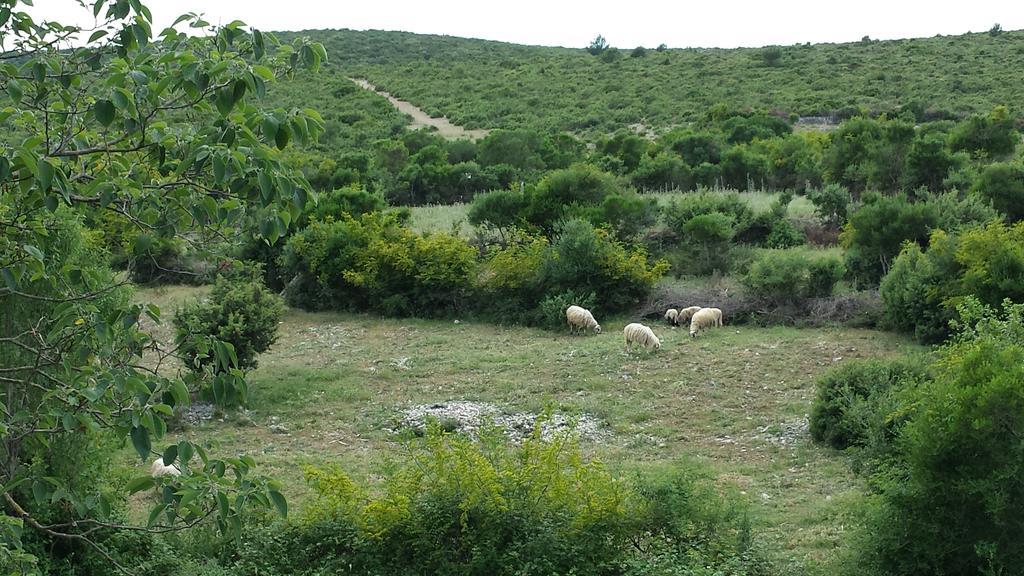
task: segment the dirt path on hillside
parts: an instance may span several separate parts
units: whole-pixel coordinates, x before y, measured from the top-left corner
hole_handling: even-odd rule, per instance
[[[396,98],[388,93],[379,90],[365,79],[349,78],[353,82],[363,88],[374,92],[388,99],[391,104],[400,111],[411,116],[413,120],[409,127],[414,130],[424,127],[435,127],[439,134],[448,139],[462,139],[479,140],[488,134],[489,130],[483,129],[469,130],[453,124],[446,117],[433,118],[421,109],[410,103]]]

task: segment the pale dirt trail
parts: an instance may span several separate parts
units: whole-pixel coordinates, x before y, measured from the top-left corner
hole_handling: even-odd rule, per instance
[[[363,88],[374,92],[388,99],[393,106],[400,111],[411,116],[413,120],[409,127],[413,130],[424,127],[435,127],[439,134],[448,139],[454,139],[467,138],[471,140],[479,140],[488,134],[489,130],[483,129],[469,130],[453,124],[446,117],[432,118],[425,112],[411,103],[398,99],[388,93],[379,90],[365,79],[348,78]]]

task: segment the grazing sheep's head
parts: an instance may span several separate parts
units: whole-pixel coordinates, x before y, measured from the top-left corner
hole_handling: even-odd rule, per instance
[[[593,329],[595,334],[601,334],[602,330],[600,325],[595,325]]]
[[[654,344],[653,348],[656,350],[659,350],[661,346],[661,345],[660,341],[656,341]]]
[[[696,336],[696,332],[694,331],[690,331],[690,335],[691,337],[695,337]]]

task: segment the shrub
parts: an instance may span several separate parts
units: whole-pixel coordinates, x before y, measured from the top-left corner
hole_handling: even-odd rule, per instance
[[[649,263],[646,252],[641,248],[629,248],[614,239],[604,230],[594,228],[588,221],[573,220],[563,223],[547,251],[543,267],[543,285],[547,294],[556,294],[571,290],[578,294],[594,293],[600,296],[595,307],[604,312],[617,312],[639,303],[669,267],[664,261]]]
[[[859,288],[876,287],[898,254],[904,242],[911,241],[923,246],[927,244],[930,231],[937,226],[939,216],[935,207],[927,203],[912,203],[903,196],[883,197],[876,196],[867,199],[862,207],[852,214],[840,237],[846,252],[846,264],[849,275]]]
[[[335,219],[341,218],[344,213],[354,216],[366,213],[384,210],[388,205],[381,194],[368,191],[357,186],[350,186],[344,188],[336,189],[322,193],[318,196],[318,202],[311,214],[307,214],[300,226],[311,216],[321,220],[331,217]]]
[[[1011,223],[1024,220],[1024,168],[1017,165],[1006,163],[996,163],[984,168],[971,191],[989,201],[995,209],[1004,214]]]
[[[307,469],[307,479],[318,499],[302,520],[282,528],[262,531],[242,545],[236,565],[238,573],[294,573],[295,558],[303,558],[302,573],[493,575],[552,574],[600,575],[630,573],[647,575],[660,566],[702,575],[716,570],[762,575],[764,565],[750,547],[751,536],[744,503],[717,490],[707,474],[686,461],[638,482],[635,490],[627,479],[613,476],[601,463],[586,459],[572,436],[561,434],[544,441],[538,431],[514,448],[499,441],[500,431],[485,430],[480,441],[443,433],[433,425],[422,442],[410,446],[408,463],[397,466],[380,487],[363,487],[337,469]]]
[[[614,231],[617,238],[627,240],[634,238],[647,228],[655,223],[659,210],[657,202],[654,198],[646,198],[632,192],[625,192],[607,195],[599,205],[588,212],[589,220],[596,225],[606,225]]]
[[[523,214],[528,201],[525,195],[521,192],[509,190],[497,190],[490,192],[479,194],[474,199],[468,210],[467,219],[470,224],[487,229],[492,229],[498,232],[504,241],[508,237],[509,229],[524,225]]]
[[[786,218],[781,218],[776,220],[769,233],[765,241],[765,245],[770,248],[784,249],[803,245],[806,241],[806,236],[804,232],[798,228]]]
[[[894,437],[898,423],[892,419],[897,416],[887,411],[893,401],[892,393],[906,384],[922,380],[925,375],[924,364],[906,359],[889,360],[861,360],[847,362],[829,371],[818,380],[816,397],[812,406],[809,425],[812,438],[837,449],[843,449],[854,446],[865,447],[872,439],[888,445]]]
[[[682,159],[675,155],[663,152],[654,156],[643,156],[637,168],[630,177],[633,185],[642,190],[664,190],[673,189],[690,190],[693,186],[692,170]]]
[[[827,254],[815,254],[806,250],[770,250],[765,252],[752,263],[746,275],[742,277],[741,281],[750,296],[778,304],[795,301],[805,298],[827,297],[831,295],[835,285],[842,277],[844,271],[842,262],[838,256]]]
[[[959,124],[950,136],[950,147],[954,152],[963,150],[978,155],[995,159],[1012,154],[1020,138],[1014,127],[1014,119],[1005,106],[997,106],[988,115],[976,115]]]
[[[875,478],[879,496],[858,542],[855,564],[858,573],[905,574],[1008,574],[1018,572],[1024,558],[1024,478],[1019,469],[1024,456],[1024,388],[1019,383],[1024,380],[1024,305],[1007,303],[1001,315],[975,301],[966,301],[957,312],[965,319],[956,338],[941,351],[933,379],[919,387],[898,438],[899,466]]]
[[[833,183],[820,188],[807,190],[807,197],[815,206],[815,213],[827,224],[833,226],[842,226],[847,220],[848,209],[851,199],[849,191],[841,185]]]
[[[256,368],[257,356],[268,349],[276,339],[278,325],[283,314],[283,303],[280,297],[269,291],[262,283],[262,269],[258,266],[236,264],[232,268],[219,275],[209,295],[205,300],[188,303],[176,311],[173,322],[175,326],[176,339],[187,366],[193,369],[199,369],[214,362],[213,358],[203,354],[207,347],[197,340],[212,337],[232,345],[238,366],[243,369]]]
[[[528,196],[528,204],[525,214],[525,220],[548,234],[553,233],[559,222],[565,219],[580,216],[580,207],[587,207],[600,204],[608,195],[621,192],[621,187],[613,176],[588,165],[576,165],[566,169],[550,172],[542,179]]]
[[[709,274],[716,270],[723,271],[729,270],[731,241],[735,233],[733,226],[734,221],[731,216],[723,213],[714,212],[695,216],[686,221],[682,228],[683,236],[683,244],[686,249],[688,264],[686,271],[695,274]]]
[[[736,192],[702,192],[694,194],[685,194],[681,198],[673,200],[663,212],[663,219],[667,227],[678,234],[683,231],[684,225],[695,216],[716,213],[722,214],[732,217],[732,227],[736,234],[741,234],[749,228],[754,218],[754,214],[747,203]]]
[[[1024,302],[1024,225],[1008,226],[996,222],[982,228],[970,228],[953,234],[937,231],[932,234],[928,250],[923,252],[917,245],[906,245],[881,284],[880,291],[884,304],[884,318],[887,325],[897,330],[914,333],[917,339],[927,344],[943,341],[949,333],[949,321],[955,318],[954,309],[966,296],[972,296],[997,309],[1005,298],[1015,302]]]

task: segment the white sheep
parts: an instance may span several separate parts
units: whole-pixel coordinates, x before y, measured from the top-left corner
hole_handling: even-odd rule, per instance
[[[676,325],[686,325],[690,320],[695,313],[702,308],[699,306],[691,306],[680,310],[676,319]]]
[[[162,457],[157,457],[152,463],[150,471],[150,475],[155,478],[166,476],[178,477],[181,473],[180,469],[175,464],[165,465]]]
[[[664,319],[670,324],[674,326],[677,325],[677,319],[679,312],[677,309],[671,308],[665,311]]]
[[[720,309],[714,308],[702,308],[693,315],[690,321],[690,336],[695,338],[696,334],[706,328],[718,326],[722,326],[722,313]]]
[[[626,351],[629,352],[633,343],[638,344],[647,349],[660,349],[661,344],[660,341],[649,327],[639,323],[633,323],[626,325],[623,331]]]
[[[578,330],[581,332],[587,329],[591,329],[597,334],[601,334],[601,327],[594,318],[590,311],[579,306],[573,305],[566,308],[566,318],[569,325],[571,333],[575,334]]]

